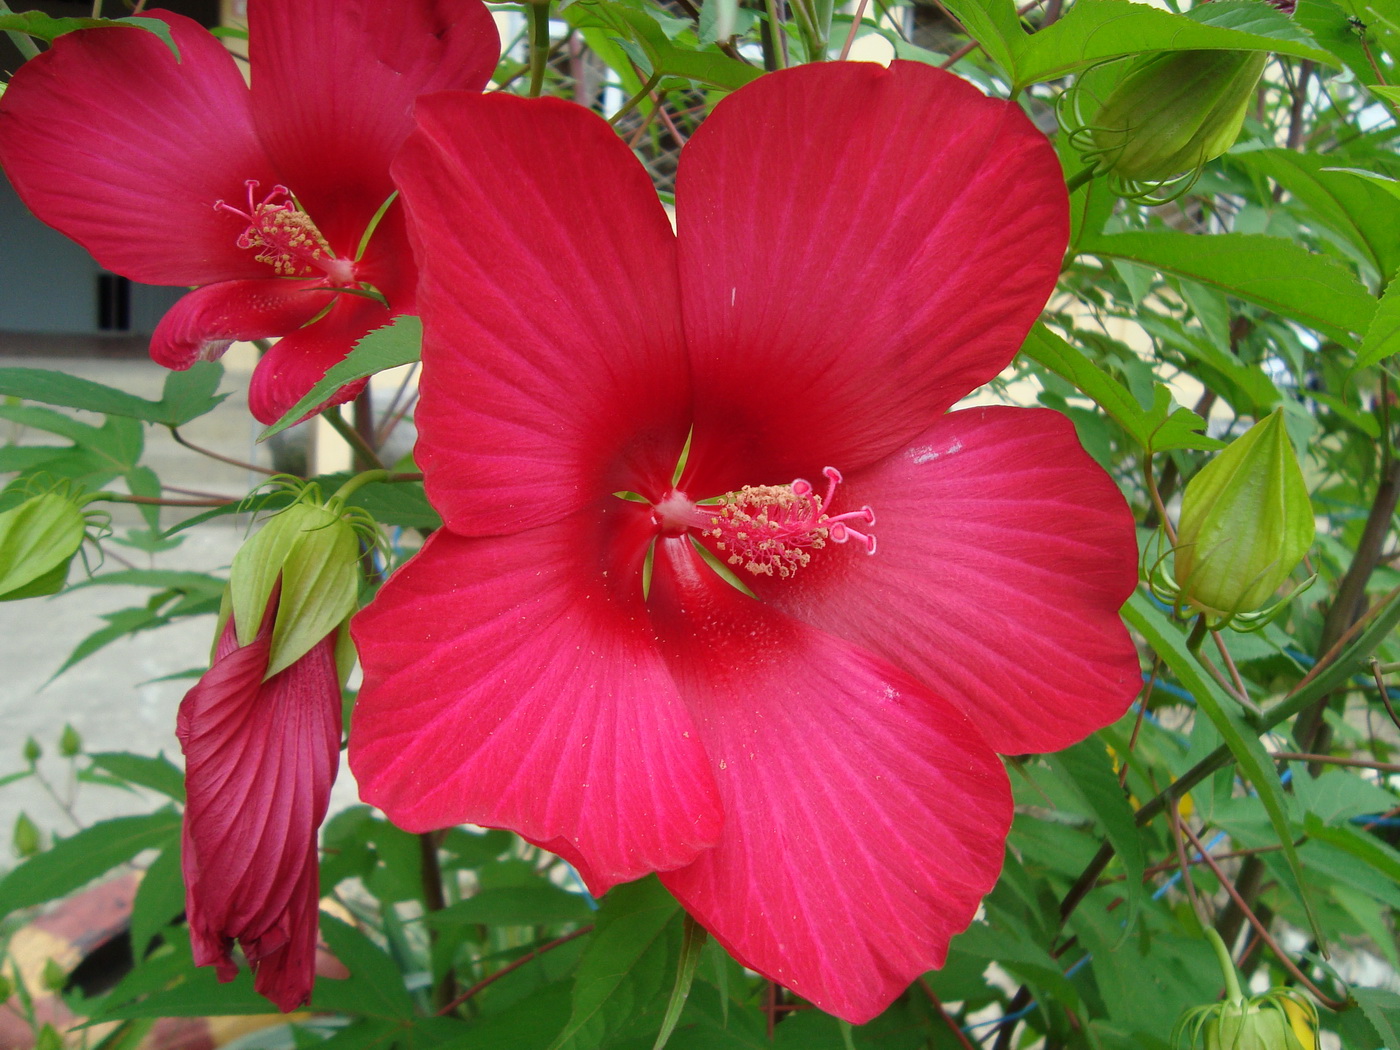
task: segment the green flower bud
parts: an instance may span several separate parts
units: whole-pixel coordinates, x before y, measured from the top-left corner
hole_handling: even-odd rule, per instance
[[[296,502],[270,519],[236,554],[230,571],[229,605],[240,645],[251,644],[261,627],[274,591],[280,584],[267,677],[284,670],[340,626],[356,608],[360,573],[359,564],[363,524],[352,511],[347,513],[339,493],[323,504],[315,487],[310,485]]]
[[[27,737],[22,748],[22,755],[26,763],[32,766],[42,757],[42,749],[40,744],[31,736]]]
[[[76,757],[82,750],[82,740],[77,731],[70,724],[65,723],[59,742],[59,749],[60,755],[66,758]]]
[[[56,593],[65,583],[71,561],[81,546],[85,533],[86,523],[80,504],[54,491],[34,497],[0,514],[0,602]]]
[[[1272,1001],[1258,1002],[1248,1000],[1236,1003],[1227,1002],[1220,1005],[1219,1012],[1206,1021],[1204,1030],[1206,1050],[1299,1050],[1299,1044],[1282,1009]]]
[[[1190,50],[1159,53],[1136,60],[1090,123],[1088,159],[1095,159],[1099,169],[1133,182],[1162,183],[1199,170],[1207,162],[1224,153],[1235,143],[1268,55],[1261,51]]]
[[[26,858],[39,852],[41,845],[40,834],[37,827],[25,812],[21,812],[17,818],[13,829],[12,842],[15,853],[22,858]]]
[[[1313,513],[1303,476],[1286,431],[1281,408],[1254,425],[1249,431],[1226,447],[1185,486],[1175,552],[1175,576],[1180,589],[1178,601],[1223,620],[1261,608],[1291,573],[1311,545],[1314,535]]]

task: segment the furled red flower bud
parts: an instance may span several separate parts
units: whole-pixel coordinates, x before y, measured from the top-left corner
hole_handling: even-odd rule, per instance
[[[255,989],[287,1012],[308,1000],[314,977],[319,892],[317,838],[337,769],[341,736],[341,672],[336,663],[341,628],[356,605],[363,520],[344,506],[349,492],[374,476],[360,474],[324,503],[314,485],[302,488],[295,503],[271,518],[234,558],[213,666],[187,694],[180,709],[177,731],[186,759],[186,805],[182,857],[191,940],[196,964],[215,966],[222,981],[238,973],[231,951],[236,940],[255,972]]]
[[[1304,479],[1279,408],[1225,448],[1188,483],[1184,493],[1175,552],[1175,573],[1180,588],[1179,601],[1214,617],[1228,618],[1261,608],[1296,567],[1315,537],[1313,514]]]
[[[1268,57],[1266,51],[1188,50],[1159,53],[1136,60],[1089,124],[1090,158],[1100,169],[1132,182],[1161,183],[1191,173],[1230,148],[1239,135],[1247,108]]]

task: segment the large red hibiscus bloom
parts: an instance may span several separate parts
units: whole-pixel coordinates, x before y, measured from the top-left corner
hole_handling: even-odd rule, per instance
[[[682,152],[674,236],[643,169],[598,117],[561,102],[446,94],[419,101],[419,125],[394,167],[423,263],[424,368],[419,451],[430,495],[447,523],[352,624],[365,670],[349,757],[365,797],[411,831],[467,821],[510,828],[573,862],[595,893],[652,871],[737,959],[838,1015],[864,1022],[944,955],[998,875],[1011,814],[1010,785],[997,754],[1059,749],[1120,716],[1140,684],[1135,652],[1116,613],[1136,582],[1133,520],[1112,482],[1082,451],[1066,418],[1043,409],[946,409],[1007,365],[1053,288],[1068,233],[1065,188],[1053,149],[1014,104],[989,99],[950,74],[900,61],[890,67],[827,63],[763,77],[722,102]],[[488,178],[474,158],[496,158]],[[750,594],[719,575],[724,564]]]
[[[411,126],[413,99],[426,90],[483,88],[499,57],[499,38],[482,0],[249,0],[251,90],[225,47],[192,20],[161,12],[181,53],[178,61],[155,34],[128,28],[81,31],[58,38],[52,49],[19,68],[0,101],[0,164],[33,213],[88,249],[101,265],[132,279],[155,284],[196,286],[160,322],[150,348],[156,362],[177,370],[220,355],[233,340],[284,336],[259,364],[249,394],[254,416],[271,423],[297,402],[368,330],[414,308],[415,274],[399,206],[391,204],[390,160]]]

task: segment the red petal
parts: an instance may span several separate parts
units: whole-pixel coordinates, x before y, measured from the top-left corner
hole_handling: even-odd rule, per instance
[[[180,63],[155,35],[138,29],[100,29],[63,35],[49,51],[21,66],[0,98],[0,161],[22,199],[39,218],[86,247],[103,266],[140,282],[192,286],[269,274],[269,268],[235,243],[248,223],[213,207],[220,198],[239,208],[246,207],[246,178],[270,185],[276,180],[253,130],[246,87],[232,57],[210,33],[183,16],[151,12],[168,22],[181,54]]]
[[[644,874],[684,865],[719,838],[720,811],[703,749],[646,625],[637,570],[645,546],[634,548],[633,565],[588,553],[590,536],[627,525],[594,513],[505,538],[464,539],[440,530],[351,623],[365,673],[352,727],[350,761],[365,800],[384,809],[395,823],[414,832],[467,822],[511,829],[574,860],[594,893]]]
[[[249,0],[249,18],[252,96],[256,127],[285,184],[292,189],[334,247],[343,252],[352,252],[369,218],[393,190],[388,165],[411,127],[413,101],[419,94],[447,89],[482,90],[497,66],[501,43],[491,15],[481,0],[397,0],[389,9],[379,0]]]
[[[680,329],[673,236],[648,176],[606,122],[583,108],[558,100],[452,94],[423,99],[418,106],[420,129],[409,138],[395,166],[421,265],[419,299],[425,330],[418,455],[433,501],[451,528],[464,533],[505,532],[559,520],[611,491],[648,491],[655,480],[669,478],[690,426],[687,368]]]
[[[782,481],[829,464],[849,472],[903,445],[957,399],[996,375],[1013,357],[1056,283],[1069,230],[1064,179],[1055,151],[1016,104],[988,98],[962,79],[918,63],[896,61],[889,69],[861,63],[820,63],[761,78],[721,102],[683,151],[676,195],[685,322],[697,389],[695,450],[720,462],[696,465],[722,492],[744,483]],[[755,477],[756,462],[773,474]]]
[[[272,338],[294,331],[326,307],[333,298],[321,282],[308,280],[256,279],[223,282],[204,286],[184,296],[163,316],[153,335],[150,350],[153,360],[168,368],[184,370],[197,361],[218,359],[233,341]]]
[[[343,293],[325,318],[283,336],[261,359],[254,372],[249,388],[249,408],[254,417],[264,423],[273,423],[289,410],[372,329],[387,323],[391,319],[387,310],[375,301]],[[364,380],[343,386],[322,404],[321,408],[352,400],[364,387]]]
[[[314,978],[318,907],[317,830],[325,814],[339,756],[341,705],[332,634],[290,667],[264,682],[273,623],[270,614],[254,643],[239,649],[231,618],[222,635],[214,665],[181,702],[177,732],[186,757],[187,804],[184,827],[183,862],[187,891],[187,909],[196,964],[217,966],[222,981],[236,974],[230,948],[237,939],[256,974],[255,988],[286,1012],[308,1000]]]
[[[1000,871],[1012,807],[1009,785],[1002,765],[966,719],[911,679],[859,649],[766,608],[719,580],[684,539],[659,543],[651,599],[677,682],[693,712],[724,802],[725,832],[719,846],[662,879],[679,900],[737,959],[838,1016],[859,1024],[880,1013],[916,976],[943,963],[950,937],[966,927]]]
[[[1009,754],[1058,750],[1119,718],[1142,686],[1136,651],[1117,613],[1138,582],[1134,519],[1114,483],[1083,451],[1068,418],[1046,410],[983,408],[950,413],[896,454],[847,479],[833,509],[839,512],[868,503],[876,512],[877,555],[828,545],[792,581],[753,580],[759,596],[803,620],[880,654],[962,708],[998,752]]]

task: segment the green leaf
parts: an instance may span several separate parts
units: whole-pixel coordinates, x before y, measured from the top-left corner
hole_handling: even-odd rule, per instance
[[[614,43],[628,52],[649,77],[653,71],[689,79],[718,89],[735,90],[761,75],[762,69],[733,59],[715,50],[693,51],[676,46],[655,19],[649,13],[609,0],[578,0],[571,8],[570,21],[579,26],[600,25],[626,39],[614,39]],[[640,54],[632,53],[631,46],[640,49]]]
[[[360,339],[346,357],[327,371],[324,377],[279,420],[263,430],[257,440],[263,441],[297,423],[324,403],[341,387],[385,370],[418,361],[421,355],[422,326],[418,317],[410,315],[395,317],[389,325],[373,330]]]
[[[1073,789],[1108,840],[1113,846],[1126,874],[1123,890],[1129,905],[1125,923],[1125,936],[1133,927],[1139,911],[1146,899],[1143,883],[1145,864],[1140,836],[1126,793],[1120,786],[1104,743],[1095,736],[1047,758],[1047,762],[1060,772],[1062,781]]]
[[[1028,36],[1016,13],[1016,5],[1010,0],[946,0],[946,6],[979,44],[989,57],[1006,71],[1009,80],[1022,84],[1023,78],[1018,75],[1018,55],[1025,46]]]
[[[225,400],[229,395],[216,393],[223,375],[223,367],[219,362],[199,361],[182,371],[172,371],[167,375],[159,405],[164,418],[154,421],[173,427],[178,427],[209,412]]]
[[[1400,267],[1400,200],[1391,195],[1381,186],[1334,167],[1327,156],[1284,149],[1264,149],[1232,154],[1232,162],[1271,178],[1302,206],[1303,218],[1325,226],[1355,248],[1383,279]]]
[[[1082,353],[1044,325],[1037,322],[1020,351],[1041,366],[1065,379],[1098,404],[1144,448],[1157,452],[1186,448],[1212,449],[1222,447],[1222,443],[1198,433],[1205,425],[1204,420],[1188,409],[1171,410],[1171,395],[1165,386],[1157,385],[1152,411],[1145,410],[1125,387],[1100,369]]]
[[[1310,837],[1326,842],[1363,861],[1370,867],[1394,883],[1400,883],[1400,853],[1373,836],[1344,825],[1338,826],[1326,824],[1314,814],[1308,814],[1305,818],[1305,830]]]
[[[1386,1050],[1400,1050],[1400,995],[1378,988],[1352,988],[1351,997],[1358,1005],[1379,1036],[1383,1039]]]
[[[186,902],[181,862],[181,839],[177,834],[144,872],[138,887],[132,908],[130,933],[133,956],[138,961],[142,959],[156,936],[181,914]]]
[[[1212,50],[1271,51],[1333,65],[1338,61],[1281,13],[1248,0],[1217,0],[1200,17],[1180,15],[1129,0],[1077,0],[1058,21],[1028,38],[1018,54],[1015,83],[1018,90],[1037,82],[1055,79],[1102,61],[1147,52],[1186,50]]]
[[[592,915],[592,910],[583,897],[541,881],[538,885],[481,889],[472,896],[425,917],[428,924],[435,927],[470,924],[493,925],[532,925],[563,922],[587,922]]]
[[[1115,234],[1087,240],[1082,251],[1105,259],[1121,259],[1200,283],[1289,317],[1351,346],[1357,342],[1355,336],[1366,331],[1377,304],[1350,272],[1328,257],[1311,253],[1289,240],[1261,235],[1230,233],[1206,236],[1172,232],[1139,232]]]
[[[679,1020],[689,995],[697,967],[707,940],[707,932],[691,915],[685,914],[683,921],[683,935],[675,982],[667,1006],[660,1029],[652,1050],[664,1050]]]
[[[179,835],[180,815],[170,810],[162,810],[152,814],[116,818],[99,823],[57,842],[47,851],[30,858],[0,880],[0,916],[66,895],[147,849],[164,848]]]
[[[1267,812],[1287,864],[1287,886],[1303,904],[1315,937],[1321,946],[1326,943],[1310,903],[1302,888],[1302,875],[1283,790],[1277,770],[1255,731],[1244,721],[1236,705],[1203,670],[1186,647],[1182,634],[1151,602],[1141,591],[1136,591],[1123,608],[1122,615],[1131,627],[1139,631],[1189,692],[1220,734],[1243,774],[1254,787]]]
[[[40,40],[50,41],[70,32],[87,29],[128,27],[141,29],[152,33],[161,39],[170,50],[176,61],[180,62],[180,51],[171,36],[168,24],[157,18],[135,16],[116,19],[64,17],[52,17],[40,11],[0,14],[0,31],[23,33]]]
[[[645,1005],[646,997],[638,996],[634,976],[656,975],[664,961],[667,930],[678,917],[679,906],[655,877],[616,887],[604,898],[596,927],[580,960],[574,984],[572,1013],[569,1023],[551,1045],[550,1050],[579,1050],[599,1043],[604,1035],[622,1025],[639,1006]]]
[[[415,1016],[414,1002],[405,987],[402,973],[397,965],[363,933],[332,916],[321,913],[321,933],[332,953],[350,972],[349,978],[342,980],[318,980],[314,991],[311,1005],[313,1009],[344,1012],[387,1019],[407,1019]]]
[[[160,752],[155,757],[125,752],[103,752],[88,755],[92,765],[128,783],[156,791],[180,802],[185,801],[184,774]]]
[[[1353,368],[1353,372],[1372,366],[1400,352],[1400,276],[1391,281],[1380,300],[1374,316],[1364,335]]]

